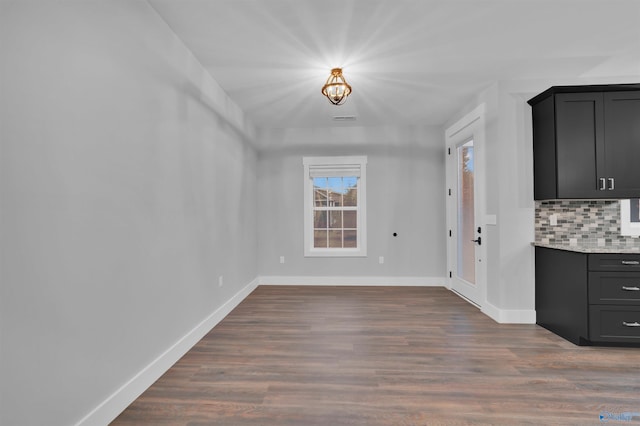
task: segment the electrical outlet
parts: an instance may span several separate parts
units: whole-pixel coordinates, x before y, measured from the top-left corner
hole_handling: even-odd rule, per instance
[[[379,258],[379,264],[384,264],[384,258],[385,257],[381,256]]]
[[[557,226],[557,214],[551,214],[549,217],[550,226]]]
[[[285,258],[284,256],[280,256],[280,264],[284,264],[285,262]]]
[[[218,286],[221,287],[223,286],[223,276],[219,276],[218,282]]]

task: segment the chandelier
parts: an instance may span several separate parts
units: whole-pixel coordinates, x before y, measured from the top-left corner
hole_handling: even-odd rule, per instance
[[[343,77],[341,68],[335,68],[331,70],[331,74],[322,88],[322,94],[326,96],[331,103],[335,105],[340,105],[344,103],[352,90],[350,86]]]

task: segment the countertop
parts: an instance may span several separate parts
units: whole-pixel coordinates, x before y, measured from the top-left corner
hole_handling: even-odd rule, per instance
[[[560,244],[552,244],[537,242],[531,244],[538,247],[540,247],[584,253],[640,253],[640,246],[634,246],[628,247],[626,246],[616,246],[608,245],[602,246],[582,244],[578,245]]]

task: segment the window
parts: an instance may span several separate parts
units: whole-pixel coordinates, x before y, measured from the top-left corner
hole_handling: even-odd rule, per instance
[[[304,220],[305,230],[304,234],[305,256],[366,256],[366,161],[366,157],[304,157]]]
[[[629,200],[620,200],[621,224],[621,236],[632,236],[636,237],[640,236],[640,199],[631,199]]]

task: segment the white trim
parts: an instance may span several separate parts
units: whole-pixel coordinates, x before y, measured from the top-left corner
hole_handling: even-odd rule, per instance
[[[258,278],[254,280],[242,289],[190,331],[170,347],[162,354],[145,367],[115,392],[77,423],[76,426],[102,425],[109,424],[137,398],[172,366],[212,329],[221,321],[258,286]]]
[[[488,218],[495,224],[495,217],[491,218],[486,214],[485,175],[486,166],[485,155],[485,134],[486,130],[485,109],[485,104],[483,103],[445,130],[445,147],[450,151],[452,155],[445,155],[446,171],[446,187],[452,190],[452,196],[447,196],[446,205],[447,259],[447,271],[456,271],[457,258],[455,236],[452,238],[447,235],[449,230],[457,231],[456,223],[457,211],[457,165],[454,160],[456,148],[470,140],[474,140],[475,185],[475,194],[476,226],[480,226],[485,231],[480,235],[483,240],[483,244],[477,247],[476,272],[476,286],[465,286],[462,281],[454,277],[447,277],[447,288],[457,288],[457,293],[462,295],[481,307],[485,305],[487,296],[487,277],[486,266],[488,262],[486,227]]]
[[[303,286],[307,285],[320,286],[415,286],[444,287],[446,281],[445,277],[390,277],[368,276],[259,276],[258,281],[259,285],[299,285]]]
[[[509,309],[500,309],[496,307],[488,302],[486,302],[481,311],[498,323],[503,324],[536,324],[536,311],[525,309],[521,310]]]
[[[462,118],[452,125],[445,131],[445,135],[447,139],[451,138],[455,136],[462,131],[474,123],[480,118],[484,118],[485,112],[485,104],[483,103],[478,105],[475,109],[467,114]]]

